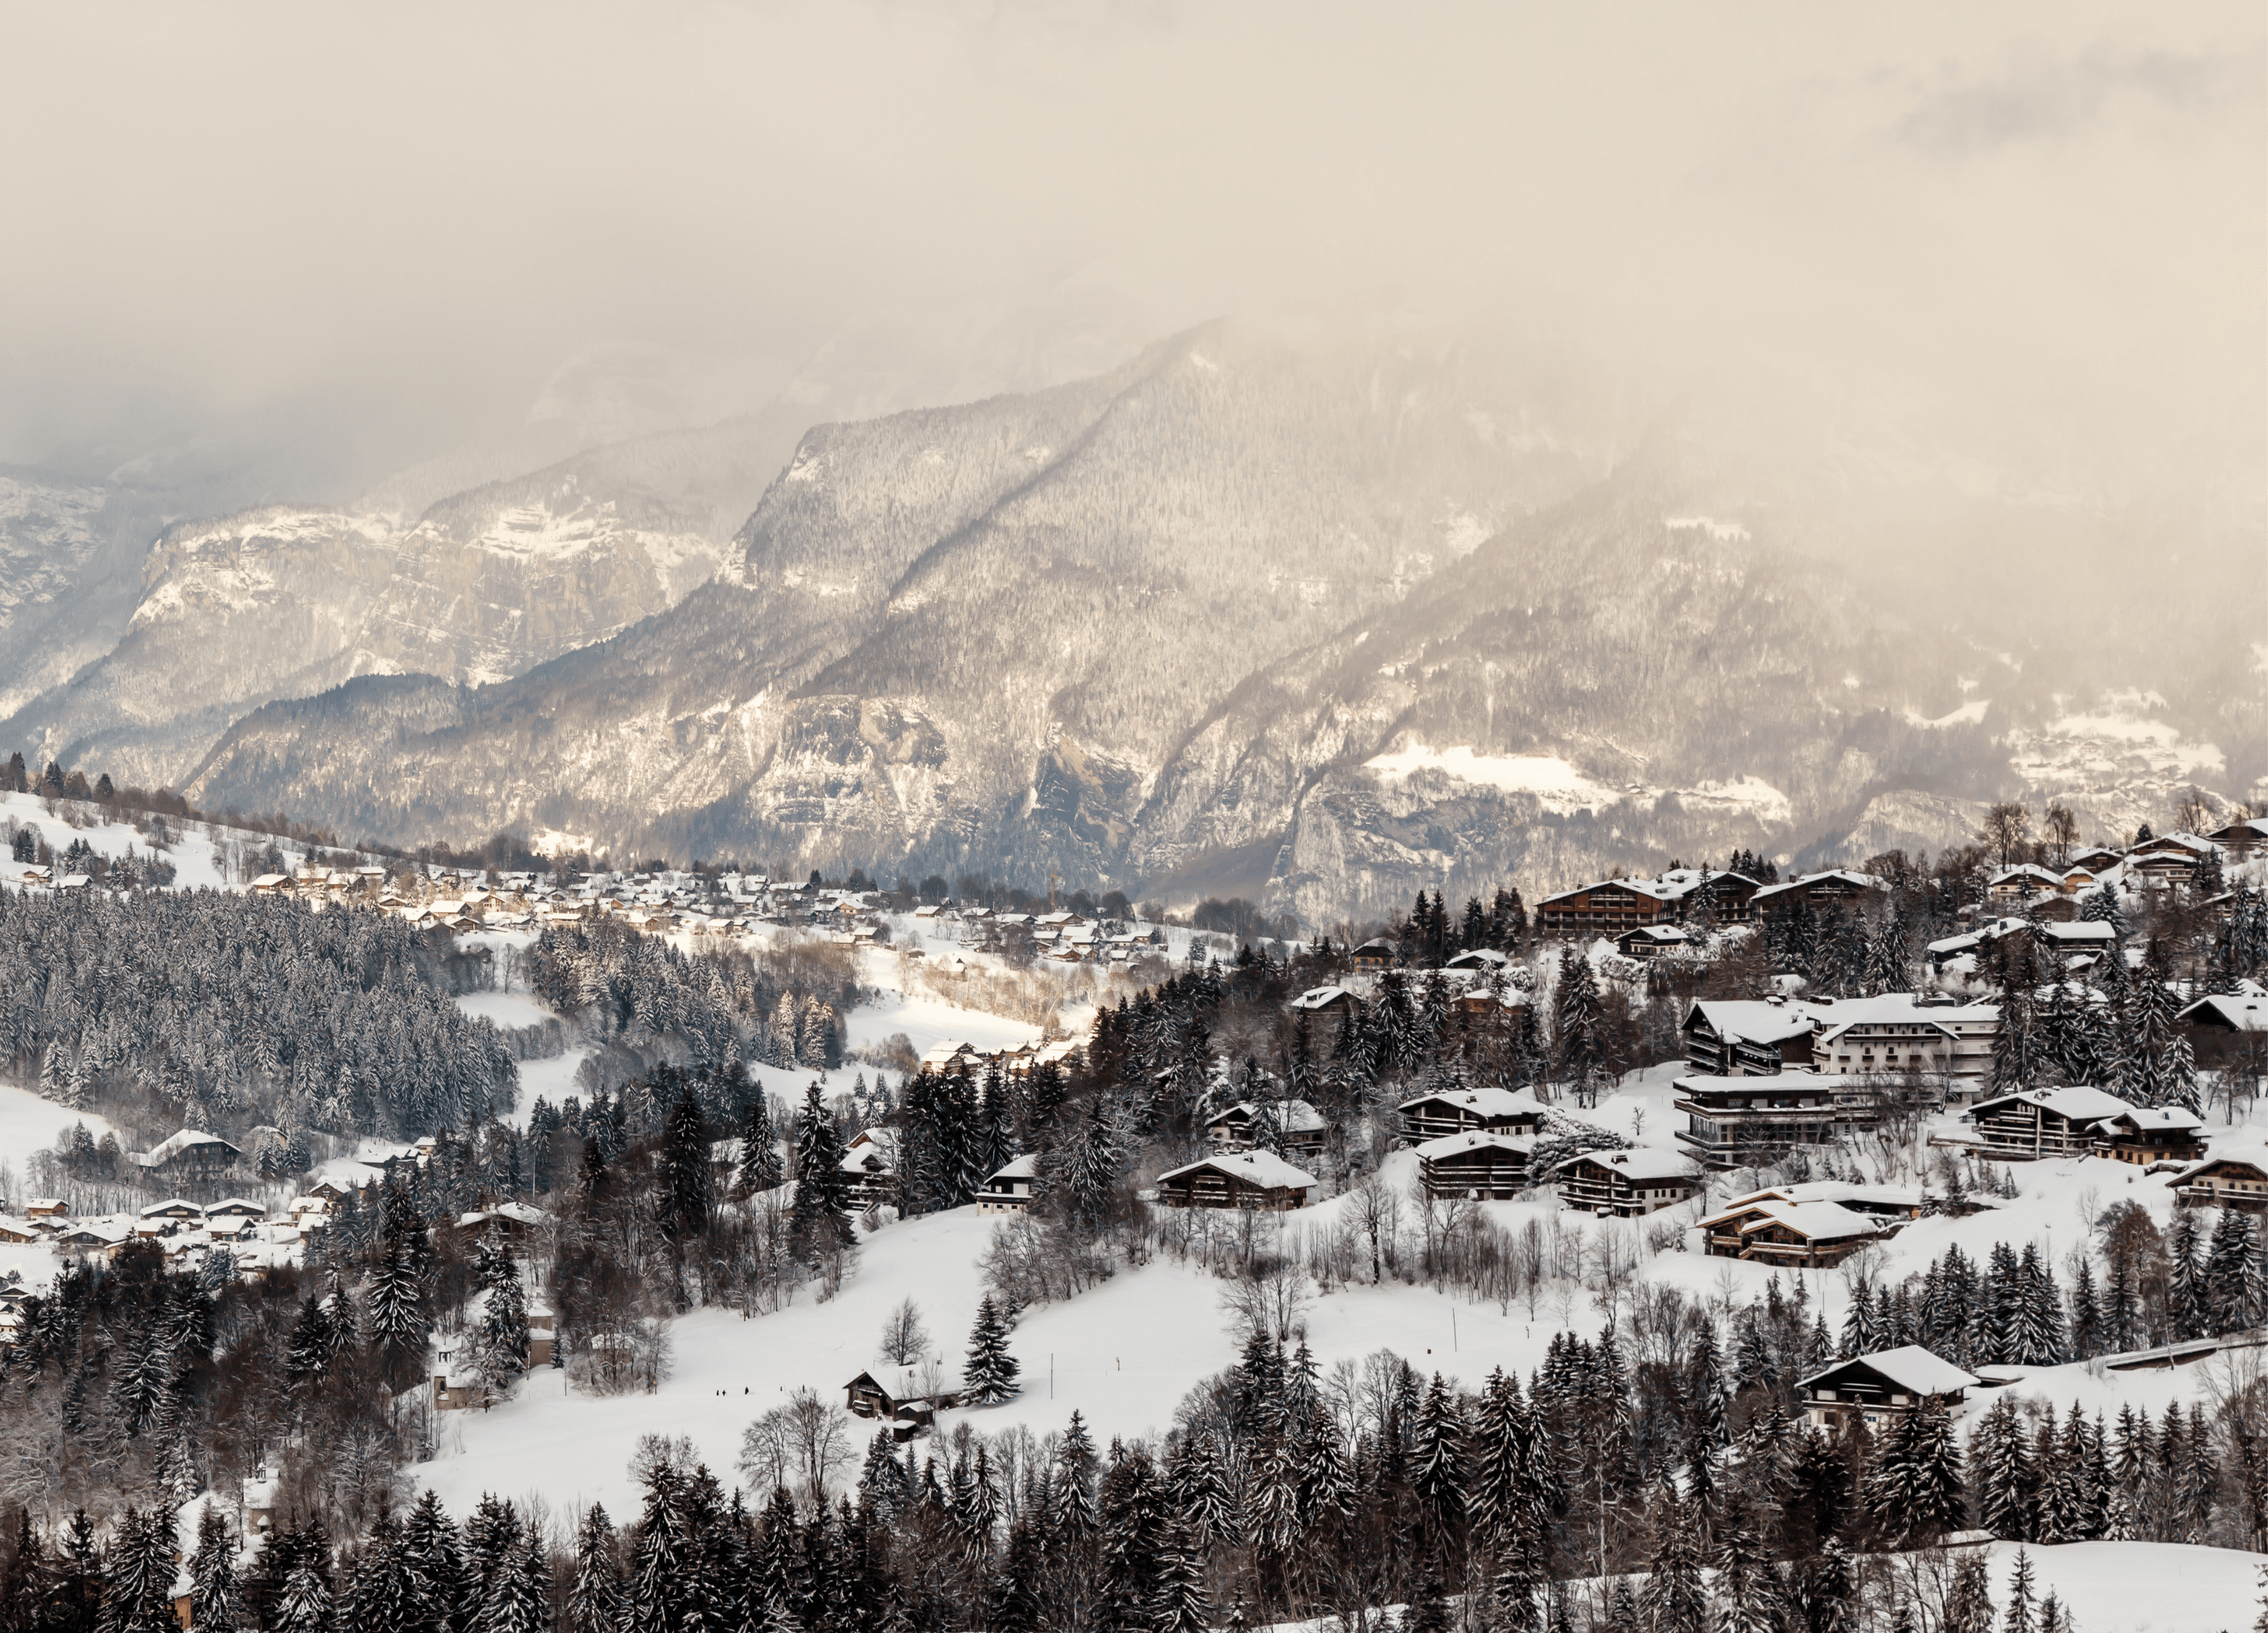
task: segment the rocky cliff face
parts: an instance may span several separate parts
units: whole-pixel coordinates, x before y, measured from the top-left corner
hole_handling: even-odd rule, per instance
[[[139,592],[114,646],[77,655],[85,668],[23,698],[8,725],[40,756],[99,766],[122,780],[178,783],[235,720],[269,701],[316,695],[360,674],[421,673],[466,685],[496,681],[606,636],[674,603],[717,569],[728,538],[782,462],[794,436],[777,415],[592,451],[526,476],[487,484],[436,503],[413,520],[381,512],[277,506],[166,528],[140,564]]]
[[[1224,323],[1175,339],[1108,375],[1047,392],[812,430],[756,505],[716,579],[621,633],[493,685],[374,678],[249,714],[212,749],[190,787],[202,804],[289,807],[350,832],[468,839],[509,825],[578,835],[618,849],[726,857],[782,866],[1062,876],[1172,894],[1256,894],[1316,923],[1516,876],[1530,889],[1743,847],[1820,855],[1944,820],[2017,781],[2011,734],[2049,706],[2031,698],[1992,725],[1955,685],[2023,692],[2021,653],[1991,651],[1924,586],[1888,586],[1844,568],[1874,502],[1846,476],[1734,458],[1706,423],[1668,422],[1627,449],[1617,416],[1535,359],[1376,335],[1354,344]],[[2021,614],[1997,613],[1994,637],[2021,644]]]

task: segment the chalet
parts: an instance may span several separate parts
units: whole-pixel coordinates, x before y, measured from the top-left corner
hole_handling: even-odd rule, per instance
[[[1624,956],[1635,959],[1647,959],[1683,947],[1690,942],[1684,929],[1674,925],[1647,924],[1624,931],[1614,938],[1617,951]]]
[[[2213,850],[2210,842],[2192,835],[2175,835],[2151,841],[2129,854],[2125,865],[2128,875],[2162,886],[2186,886],[2193,882],[2201,862]]]
[[[55,1198],[33,1198],[27,1200],[25,1205],[25,1217],[33,1219],[68,1217],[70,1211],[68,1206],[63,1200]]]
[[[1420,1181],[1429,1195],[1439,1198],[1511,1199],[1528,1188],[1529,1162],[1537,1136],[1495,1131],[1476,1131],[1443,1136],[1417,1145]]]
[[[2101,847],[2094,847],[2074,854],[2067,864],[2067,871],[2085,871],[2092,879],[2117,866],[2124,860],[2122,852]]]
[[[1923,1216],[1932,1204],[1924,1189],[1917,1187],[1881,1184],[1868,1184],[1831,1180],[1786,1183],[1759,1190],[1736,1201],[1774,1199],[1795,1203],[1831,1203],[1873,1220],[1901,1225]]]
[[[1503,1019],[1515,1014],[1528,1005],[1528,998],[1519,991],[1497,992],[1491,985],[1479,985],[1456,995],[1450,1001],[1452,1013],[1476,1019],[1490,1018]]]
[[[292,883],[286,875],[270,872],[258,876],[252,881],[251,889],[255,894],[272,895],[289,893]]]
[[[1757,882],[1742,874],[1675,868],[1655,879],[1602,880],[1549,897],[1538,904],[1535,922],[1538,934],[1571,938],[1616,938],[1629,930],[1646,925],[1680,923],[1705,916],[1720,923],[1746,923],[1759,891]]]
[[[1357,971],[1381,971],[1392,967],[1397,958],[1395,945],[1384,939],[1373,939],[1354,949],[1350,960]]]
[[[990,1175],[976,1195],[975,1202],[980,1213],[1022,1212],[1029,1209],[1036,1196],[1037,1168],[1038,1157],[1034,1153],[1016,1157]]]
[[[1208,1157],[1159,1176],[1156,1188],[1159,1200],[1167,1207],[1284,1210],[1306,1206],[1317,1182],[1314,1177],[1270,1151],[1250,1151]]]
[[[2268,845],[2268,818],[2255,817],[2238,820],[2205,836],[2223,849],[2234,861],[2247,860],[2254,850]]]
[[[139,1210],[138,1218],[144,1222],[168,1222],[175,1225],[203,1222],[205,1210],[198,1205],[179,1198],[173,1198],[152,1204]]]
[[[1811,1427],[1830,1431],[1859,1421],[1875,1431],[1898,1417],[1918,1409],[1933,1409],[1957,1415],[1969,1388],[1977,1387],[1982,1380],[1920,1346],[1910,1345],[1848,1358],[1798,1382],[1800,1402]]]
[[[2179,1202],[2189,1205],[2231,1208],[2248,1212],[2268,1211],[2268,1154],[2250,1158],[2216,1157],[2199,1161],[2173,1175],[2169,1181]]]
[[[1888,893],[1885,881],[1874,876],[1848,870],[1835,870],[1803,875],[1756,890],[1750,906],[1759,918],[1791,909],[1800,902],[1815,913],[1832,908],[1856,908],[1881,899]]]
[[[2095,1147],[2096,1125],[2135,1109],[2126,1102],[2094,1087],[2067,1086],[2029,1090],[1980,1100],[1967,1114],[1982,1137],[1977,1155],[1995,1160],[2024,1160],[2086,1155]]]
[[[549,1304],[532,1298],[527,1301],[526,1313],[528,1346],[527,1365],[531,1369],[550,1366],[553,1363],[556,1339],[556,1315]]]
[[[1881,1120],[1876,1085],[1864,1078],[1805,1072],[1747,1077],[1686,1076],[1675,1078],[1674,1107],[1687,1114],[1688,1122],[1675,1136],[1688,1152],[1712,1169],[1731,1169],[1769,1161],[1796,1147],[1829,1144],[1855,1130],[1873,1127]]]
[[[1215,1152],[1248,1151],[1263,1145],[1294,1158],[1313,1158],[1322,1153],[1329,1128],[1324,1118],[1304,1099],[1241,1102],[1212,1114],[1204,1123],[1204,1136]]]
[[[2094,1153],[2118,1160],[2144,1166],[2161,1161],[2194,1162],[2205,1156],[2205,1121],[2198,1113],[2174,1107],[2130,1107],[2094,1125]]]
[[[507,1201],[493,1208],[465,1212],[455,1220],[456,1230],[480,1232],[497,1232],[514,1240],[550,1223],[553,1216],[532,1205],[516,1201]]]
[[[0,1213],[0,1245],[15,1245],[33,1243],[41,1239],[46,1233],[27,1219],[17,1218]]]
[[[855,1212],[895,1203],[899,1183],[895,1142],[885,1131],[865,1130],[841,1159],[840,1167],[847,1177],[846,1199]]]
[[[114,1257],[119,1248],[131,1239],[132,1232],[125,1225],[106,1220],[93,1219],[77,1222],[56,1234],[52,1240],[56,1252],[74,1257],[105,1261]]]
[[[1401,1143],[1408,1146],[1462,1132],[1535,1133],[1541,1128],[1545,1108],[1530,1095],[1496,1086],[1434,1090],[1402,1102],[1397,1108],[1404,1123]]]
[[[880,1420],[889,1426],[894,1440],[907,1441],[933,1423],[936,1410],[951,1409],[959,1403],[961,1385],[959,1377],[933,1365],[900,1365],[880,1363],[856,1376],[846,1386],[846,1409],[854,1416]]]
[[[1871,1074],[1916,1075],[1932,1079],[1948,1103],[1967,1103],[1988,1080],[1999,1021],[1999,1006],[1990,1004],[1957,1004],[1908,994],[1885,994],[1873,998],[1815,1002],[1814,1065],[1817,1070],[1849,1075]]]
[[[263,1204],[241,1197],[230,1197],[207,1206],[203,1211],[209,1224],[218,1223],[256,1221],[265,1217],[267,1210]]]
[[[1706,1254],[1786,1267],[1808,1269],[1831,1267],[1889,1233],[1882,1222],[1830,1201],[1793,1202],[1769,1191],[1738,1200],[1700,1223]]]
[[[171,1180],[207,1181],[219,1177],[235,1164],[241,1153],[237,1146],[214,1135],[184,1128],[147,1152],[134,1154],[132,1161],[150,1174]]]
[[[1562,1204],[1623,1217],[1640,1216],[1688,1200],[1701,1188],[1701,1176],[1690,1160],[1674,1152],[1653,1148],[1609,1151],[1597,1151],[1582,1153],[1553,1166],[1543,1176],[1557,1184]]]
[[[2223,1070],[2238,1064],[2242,1056],[2268,1046],[2268,1000],[2255,993],[2211,996],[2200,998],[2180,1011],[2177,1018],[2189,1037],[2198,1064]]]
[[[1447,960],[1442,967],[1449,971],[1491,975],[1506,968],[1512,961],[1508,955],[1491,948],[1476,947],[1459,953]]]
[[[2036,864],[2022,864],[2006,869],[1990,879],[1987,888],[1991,899],[1997,901],[2019,902],[2043,892],[2060,894],[2067,888],[2064,876]]]
[[[1808,1009],[1778,998],[1761,1000],[1696,1000],[1690,1007],[1681,1029],[1687,1059],[1697,1073],[1719,1077],[1774,1075],[1787,1070],[1809,1070],[1813,1065],[1813,1017]]]

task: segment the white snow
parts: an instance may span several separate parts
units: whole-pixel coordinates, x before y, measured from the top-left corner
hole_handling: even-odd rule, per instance
[[[1977,699],[1963,704],[1945,715],[1933,718],[1924,717],[1909,706],[1905,715],[1911,724],[1926,728],[1942,729],[1958,725],[1980,724],[1990,706],[1990,699]]]
[[[1380,754],[1366,762],[1366,768],[1388,781],[1403,781],[1422,771],[1437,772],[1471,784],[1535,796],[1549,808],[1565,811],[1611,805],[1625,797],[1626,792],[1594,781],[1565,760],[1553,755],[1481,755],[1467,746],[1436,750],[1415,742],[1400,750]]]
[[[521,991],[484,991],[457,996],[454,1000],[458,1008],[468,1015],[486,1019],[503,1029],[518,1029],[539,1025],[559,1017],[530,994]]]
[[[43,1098],[26,1088],[0,1083],[0,1160],[11,1165],[20,1186],[25,1179],[25,1165],[33,1152],[53,1146],[59,1131],[82,1120],[98,1141],[105,1132],[116,1133],[114,1125],[93,1112],[79,1112]]]
[[[1712,539],[1722,541],[1744,541],[1750,536],[1746,526],[1737,521],[1721,521],[1706,515],[1664,518],[1664,526],[1671,532],[1698,531],[1705,533]]]

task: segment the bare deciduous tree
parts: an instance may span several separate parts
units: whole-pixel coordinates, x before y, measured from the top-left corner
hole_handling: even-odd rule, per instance
[[[2004,868],[2020,858],[2030,835],[2030,818],[2028,809],[2020,802],[1998,802],[1989,806],[1980,824],[1979,839],[1985,850],[1994,855]]]
[[[909,1297],[895,1308],[887,1318],[881,1333],[880,1353],[896,1365],[909,1365],[918,1361],[930,1347],[930,1340],[915,1302]]]

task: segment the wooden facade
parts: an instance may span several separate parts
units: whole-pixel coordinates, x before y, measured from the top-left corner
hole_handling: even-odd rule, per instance
[[[2203,1160],[2173,1177],[2171,1184],[2178,1200],[2186,1205],[2230,1208],[2248,1212],[2268,1211],[2268,1159],[2218,1158]]]
[[[1844,1360],[1798,1382],[1800,1403],[1810,1426],[1830,1431],[1860,1423],[1877,1433],[1901,1416],[1918,1410],[1934,1409],[1955,1415],[1964,1402],[1966,1389],[1978,1386],[1979,1379],[1919,1346],[1905,1346]]]
[[[1167,1207],[1274,1211],[1295,1210],[1307,1204],[1317,1182],[1313,1176],[1270,1152],[1254,1151],[1209,1157],[1160,1176],[1155,1188],[1159,1202]]]
[[[1687,1114],[1688,1122],[1675,1136],[1687,1151],[1711,1168],[1723,1170],[1764,1163],[1796,1147],[1830,1144],[1856,1129],[1874,1127],[1881,1114],[1872,1085],[1858,1078],[1789,1071],[1770,1077],[1687,1077],[1677,1078],[1675,1108]]]
[[[1636,1217],[1688,1200],[1700,1189],[1701,1177],[1690,1163],[1660,1151],[1587,1151],[1555,1166],[1546,1176],[1558,1185],[1562,1204],[1616,1217]]]
[[[1310,1103],[1301,1099],[1277,1101],[1241,1102],[1216,1114],[1206,1121],[1204,1130],[1208,1143],[1215,1151],[1232,1152],[1251,1150],[1263,1144],[1263,1120],[1273,1120],[1279,1127],[1275,1130],[1285,1155],[1296,1159],[1320,1159],[1325,1148],[1329,1124]],[[1273,1150],[1276,1140],[1265,1141]]]
[[[1447,1136],[1417,1146],[1421,1182],[1428,1195],[1438,1198],[1511,1199],[1528,1188],[1533,1136],[1488,1132],[1472,1132]]]
[[[1533,1133],[1541,1128],[1544,1108],[1530,1096],[1498,1087],[1434,1091],[1402,1102],[1398,1108],[1405,1129],[1399,1143],[1410,1146],[1455,1134],[1476,1131]]]
[[[2118,1160],[2144,1166],[2162,1161],[2190,1163],[2201,1159],[2206,1153],[2203,1119],[2196,1114],[2174,1107],[2134,1108],[2095,1125],[2095,1153]]]
[[[1701,1222],[1706,1254],[1802,1269],[1831,1267],[1884,1237],[1884,1224],[1831,1202],[1794,1203],[1767,1195],[1742,1202]]]
[[[2066,1087],[2030,1091],[1981,1100],[1968,1114],[1981,1136],[1978,1155],[1995,1160],[2029,1160],[2087,1155],[2094,1149],[2094,1126],[2132,1109],[2125,1102],[2094,1088]]]
[[[1690,1007],[1680,1030],[1687,1060],[1697,1074],[1721,1077],[1774,1075],[1790,1070],[1807,1070],[1814,1064],[1814,1018],[1800,1005],[1776,1001],[1696,1001]]]

